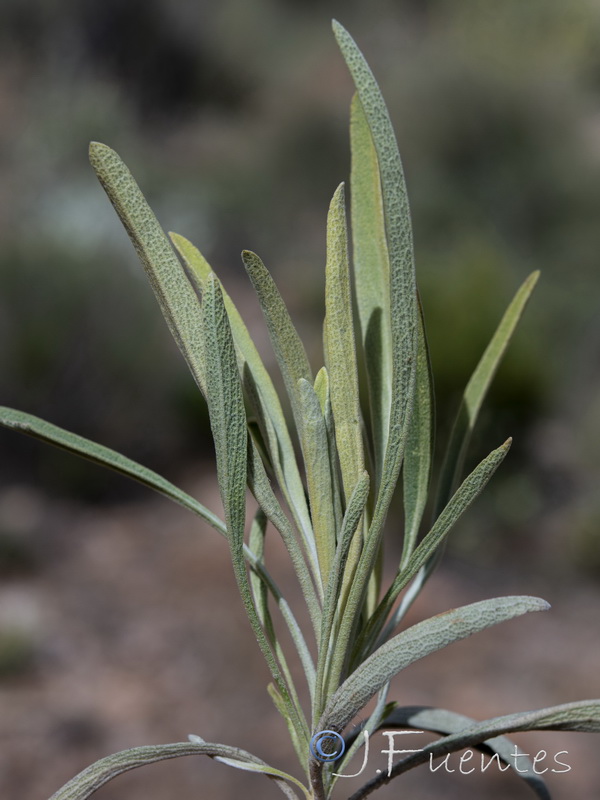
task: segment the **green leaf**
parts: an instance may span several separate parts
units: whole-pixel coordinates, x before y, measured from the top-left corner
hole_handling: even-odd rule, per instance
[[[298,388],[298,381],[303,378],[313,384],[312,373],[304,347],[292,322],[284,302],[272,278],[260,258],[250,251],[246,250],[241,253],[244,265],[256,291],[267,325],[270,338],[285,384],[298,430],[302,426]]]
[[[389,266],[390,316],[392,363],[391,404],[387,442],[375,506],[360,558],[355,570],[342,627],[347,637],[358,624],[364,605],[378,555],[381,551],[381,540],[386,517],[398,479],[415,392],[418,317],[411,221],[403,170],[390,118],[380,90],[366,61],[350,35],[338,22],[334,21],[333,28],[339,46],[354,81],[369,129],[378,160]],[[374,600],[374,591],[369,596]]]
[[[393,359],[392,364],[392,399],[388,440],[384,459],[380,486],[370,532],[363,555],[364,563],[372,568],[379,547],[380,537],[399,473],[408,423],[414,399],[417,344],[417,304],[412,235],[409,206],[403,171],[397,144],[387,109],[379,88],[367,63],[352,37],[338,22],[334,21],[333,28],[339,46],[354,81],[369,128],[378,159],[390,271],[390,322]]]
[[[351,496],[343,521],[333,563],[328,576],[322,618],[316,681],[317,690],[315,694],[314,711],[313,715],[315,719],[321,714],[323,700],[327,695],[327,669],[331,645],[338,642],[339,636],[333,636],[334,619],[340,596],[340,590],[345,567],[353,537],[359,525],[369,492],[369,475],[365,470],[357,483]],[[335,664],[333,670],[338,669]]]
[[[489,344],[479,362],[465,389],[459,410],[453,426],[443,463],[439,484],[436,507],[438,510],[445,505],[461,477],[467,447],[481,407],[493,378],[539,277],[539,271],[530,275],[520,287],[501,320]]]
[[[251,527],[248,546],[256,559],[251,563],[250,584],[255,606],[260,622],[266,633],[269,641],[274,650],[282,671],[290,688],[293,700],[297,707],[300,707],[299,699],[293,690],[294,683],[283,651],[277,637],[268,604],[269,591],[273,597],[285,621],[300,658],[311,695],[314,696],[315,670],[313,661],[299,626],[286,600],[266,569],[264,562],[264,541],[268,519],[260,507],[256,513]]]
[[[409,425],[403,467],[404,509],[405,522],[401,569],[406,566],[414,550],[418,536],[429,493],[433,456],[434,434],[434,400],[431,367],[424,326],[422,310],[419,303],[419,319],[415,401]]]
[[[508,453],[512,440],[510,439],[485,458],[462,483],[440,515],[433,526],[412,555],[404,569],[400,569],[388,591],[370,620],[361,638],[357,644],[357,653],[362,646],[364,653],[365,641],[369,652],[372,648],[373,638],[380,630],[400,593],[410,581],[429,560],[440,546],[456,523],[483,490]],[[402,606],[394,616],[379,639],[379,644],[391,635],[398,623],[404,610]]]
[[[336,546],[336,528],[334,512],[334,500],[327,431],[319,399],[312,386],[307,380],[300,379],[298,388],[303,427],[299,430],[306,473],[312,523],[318,556],[321,578],[323,583],[327,580],[333,560]]]
[[[354,279],[363,358],[367,382],[377,488],[380,483],[388,437],[392,402],[392,358],[390,292],[390,268],[386,237],[383,204],[377,154],[361,102],[355,93],[351,106],[350,130],[351,148],[351,209]]]
[[[269,374],[242,318],[227,292],[221,288],[237,352],[240,372],[244,386],[253,403],[263,437],[268,444],[268,451],[277,479],[297,525],[309,547],[312,539],[311,522],[303,486],[287,424],[282,410],[280,401]],[[209,264],[197,248],[182,236],[170,232],[170,238],[196,281],[201,291],[211,271]]]
[[[364,468],[357,372],[347,244],[344,185],[340,184],[330,203],[327,225],[326,292],[325,301],[326,313],[324,325],[328,333],[326,337],[325,359],[329,380],[329,388],[335,426],[335,434],[346,504]]]
[[[202,755],[234,759],[238,761],[268,767],[261,759],[239,748],[219,744],[182,742],[172,744],[137,747],[119,752],[102,759],[89,766],[52,795],[51,800],[85,800],[106,783],[122,773],[130,770],[163,760],[185,756]],[[276,784],[289,800],[297,800],[297,796],[280,776],[274,778]],[[285,776],[286,781],[292,776]]]
[[[390,728],[403,728],[407,727],[435,732],[443,735],[458,733],[477,724],[472,718],[443,709],[416,706],[412,707],[395,708],[387,717],[381,727]],[[503,736],[497,736],[473,746],[484,752],[488,751],[497,755],[505,763],[511,766],[519,777],[525,781],[536,795],[543,800],[551,800],[550,794],[544,782],[525,753],[511,740]]]
[[[11,408],[0,407],[0,424],[12,429],[40,439],[101,465],[110,468],[135,480],[162,494],[198,515],[222,535],[226,535],[226,527],[223,521],[195,499],[153,471],[109,448],[72,433],[34,416]]]
[[[414,662],[448,645],[494,625],[532,611],[548,610],[549,605],[539,598],[523,596],[494,598],[454,609],[421,622],[405,630],[384,644],[360,665],[330,698],[319,724],[319,730],[331,729],[340,732],[378,691],[396,674]]]
[[[226,518],[228,537],[235,576],[248,618],[280,693],[288,707],[288,713],[300,739],[302,733],[308,736],[306,723],[293,701],[293,690],[288,689],[266,636],[253,602],[244,556],[245,501],[248,449],[248,438],[244,405],[232,336],[220,288],[216,276],[210,275],[205,284],[202,305],[203,334],[206,345],[206,377],[207,399],[216,454],[219,485]]]
[[[600,732],[600,699],[589,700],[564,704],[539,710],[506,715],[481,722],[445,737],[425,746],[416,753],[409,755],[393,766],[389,777],[385,774],[371,781],[354,794],[352,800],[359,800],[395,777],[430,760],[471,746],[475,746],[505,734],[535,730],[560,730],[565,731]]]
[[[292,561],[293,566],[301,586],[304,598],[307,605],[315,633],[319,632],[321,621],[321,615],[319,601],[307,566],[291,525],[273,492],[262,461],[256,447],[251,443],[248,461],[248,484],[255,498],[269,520],[280,534]],[[321,582],[317,585],[321,588]]]
[[[167,323],[199,387],[205,394],[204,377],[204,353],[201,332],[200,308],[197,296],[159,223],[131,174],[116,152],[103,144],[92,142],[89,149],[90,161],[102,185],[121,220],[141,260]]]

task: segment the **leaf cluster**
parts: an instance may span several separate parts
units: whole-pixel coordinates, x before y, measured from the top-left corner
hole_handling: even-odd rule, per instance
[[[448,534],[479,495],[509,451],[508,439],[464,477],[465,454],[484,398],[539,276],[534,272],[516,292],[465,389],[446,449],[436,492],[431,486],[435,423],[434,395],[424,318],[417,289],[409,207],[402,166],[389,115],[376,82],[360,50],[342,26],[334,22],[334,32],[357,89],[351,104],[350,249],[344,184],[335,191],[328,212],[323,364],[315,375],[284,302],[266,266],[256,254],[245,250],[241,258],[259,300],[287,395],[281,399],[242,318],[213,269],[194,245],[178,234],[166,236],[126,166],[112,149],[94,142],[90,147],[90,161],[137,251],[169,327],[209,409],[224,520],[165,479],[116,452],[19,411],[0,409],[0,422],[131,476],[194,512],[226,539],[244,608],[272,676],[269,693],[285,721],[305,776],[305,784],[244,751],[191,736],[189,742],[128,750],[97,762],[57,792],[52,800],[83,800],[114,775],[153,761],[186,755],[205,754],[233,767],[268,774],[287,797],[329,798],[335,784],[334,769],[312,755],[311,738],[324,730],[342,734],[376,694],[376,705],[363,727],[369,731],[396,725],[419,727],[442,735],[418,755],[398,761],[391,774],[368,782],[353,798],[364,797],[384,782],[429,758],[466,746],[488,747],[511,764],[509,748],[497,737],[511,731],[534,729],[600,730],[599,701],[589,701],[479,722],[439,709],[406,709],[387,702],[389,683],[402,669],[451,643],[519,615],[548,608],[547,602],[535,597],[502,597],[480,601],[404,628],[405,614],[438,564]],[[299,581],[311,627],[304,631],[267,566],[265,542],[269,524],[285,545]],[[384,526],[398,482],[403,484],[404,524],[402,552],[393,581],[384,587],[382,576]],[[280,614],[303,669],[307,686],[298,688],[272,615]],[[530,771],[523,776],[538,796],[548,797],[546,788]],[[255,499],[257,509],[246,537],[247,489]],[[358,741],[346,733],[350,747],[344,763],[355,753]]]

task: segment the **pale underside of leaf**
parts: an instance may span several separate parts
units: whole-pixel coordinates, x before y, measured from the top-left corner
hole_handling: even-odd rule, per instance
[[[219,744],[207,743],[180,742],[172,744],[139,747],[119,752],[98,761],[88,767],[51,796],[50,800],[86,800],[103,785],[124,772],[163,760],[186,756],[203,755],[214,757],[230,758],[252,764],[268,767],[262,760],[239,748]],[[297,800],[297,796],[281,777],[274,777],[275,783],[289,800]]]

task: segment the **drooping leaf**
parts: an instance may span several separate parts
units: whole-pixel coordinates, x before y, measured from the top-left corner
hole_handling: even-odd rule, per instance
[[[384,644],[359,666],[330,698],[319,724],[319,729],[341,731],[370,699],[380,689],[395,675],[414,662],[448,645],[494,625],[532,611],[548,610],[549,605],[539,598],[524,596],[496,598],[475,603],[434,616],[403,631]]]
[[[389,775],[385,773],[370,781],[352,796],[351,800],[361,800],[373,791],[399,775],[434,758],[469,747],[493,740],[506,734],[534,730],[560,730],[565,731],[600,732],[600,698],[564,704],[539,710],[506,715],[481,722],[445,737],[425,746],[417,752],[409,755],[394,765]]]
[[[0,423],[8,428],[28,434],[125,475],[149,487],[197,514],[222,535],[226,535],[226,526],[222,520],[195,499],[153,471],[111,449],[68,431],[27,413],[5,407],[0,407]]]
[[[51,800],[86,800],[103,785],[124,772],[159,761],[185,756],[202,755],[235,759],[235,760],[268,767],[261,759],[239,748],[213,743],[203,743],[182,742],[172,744],[137,747],[119,752],[102,759],[89,766],[52,795]],[[274,778],[276,784],[289,800],[298,800],[296,795],[283,779],[278,776]]]
[[[200,309],[197,296],[159,223],[131,174],[116,152],[102,143],[92,142],[89,149],[90,161],[102,185],[121,220],[141,260],[167,323],[199,387],[205,394],[204,377],[204,356],[201,332]]]
[[[446,735],[460,732],[479,724],[474,719],[445,709],[416,706],[396,708],[386,717],[382,727],[393,729],[406,727],[435,732]],[[503,736],[496,736],[473,746],[484,752],[495,754],[505,763],[512,767],[518,776],[525,781],[540,800],[551,800],[551,796],[544,782],[525,753],[511,740]]]

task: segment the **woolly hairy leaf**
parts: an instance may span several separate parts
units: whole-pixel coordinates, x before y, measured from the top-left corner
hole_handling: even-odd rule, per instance
[[[367,625],[361,644],[372,641],[372,635],[378,632],[401,591],[438,549],[456,523],[483,490],[496,470],[505,458],[512,440],[510,439],[485,458],[464,481],[452,497],[428,533],[423,539],[415,551],[404,569],[400,569],[394,581]],[[393,617],[380,640],[390,636],[398,621]]]
[[[379,485],[387,443],[392,402],[392,354],[390,300],[390,272],[378,160],[370,129],[359,98],[355,93],[351,105],[350,135],[351,145],[351,209],[354,279],[363,357],[368,388],[371,429],[376,470],[376,486]]]
[[[358,527],[369,493],[369,474],[365,471],[359,479],[351,496],[343,521],[333,563],[328,576],[322,617],[318,664],[317,669],[317,692],[315,696],[315,712],[312,716],[316,719],[322,713],[321,703],[326,693],[326,671],[330,645],[332,640],[333,623],[339,598],[342,578],[352,539]]]
[[[204,377],[204,357],[198,298],[159,223],[131,174],[116,152],[102,143],[92,142],[89,149],[90,161],[102,185],[121,220],[141,260],[167,323],[199,387],[205,394]]]
[[[400,470],[407,426],[413,402],[417,344],[417,307],[412,235],[409,206],[403,171],[397,144],[387,108],[375,79],[361,52],[350,35],[338,22],[334,21],[333,28],[338,44],[354,81],[376,151],[379,167],[387,246],[390,268],[390,319],[393,360],[392,367],[392,399],[388,440],[384,458],[380,487],[372,523],[373,535],[363,555],[366,564],[372,566],[379,544],[380,535]]]
[[[406,566],[415,547],[429,492],[433,456],[434,434],[434,400],[431,367],[424,326],[422,310],[419,303],[419,318],[415,400],[408,430],[403,467],[404,508],[405,522],[401,568]]]
[[[304,347],[292,322],[284,302],[270,274],[259,257],[250,251],[245,250],[242,254],[244,265],[256,291],[267,325],[271,341],[286,387],[291,402],[297,429],[301,430],[301,415],[299,406],[298,381],[303,378],[312,384],[312,373]]]
[[[370,699],[380,689],[395,675],[414,662],[450,644],[487,628],[531,611],[548,610],[549,604],[539,598],[524,596],[496,598],[478,602],[442,613],[417,624],[400,633],[384,644],[360,665],[330,698],[319,724],[319,729],[341,731]]]
[[[226,518],[228,537],[235,576],[247,615],[278,688],[287,706],[288,714],[300,736],[306,725],[294,704],[265,634],[253,602],[244,556],[245,497],[248,437],[242,391],[238,373],[233,340],[219,284],[215,276],[210,275],[205,283],[202,305],[203,332],[206,345],[206,381],[208,406],[217,459],[217,470],[220,490]]]
[[[302,421],[300,436],[305,465],[312,523],[318,556],[321,578],[323,582],[327,580],[335,552],[336,532],[332,478],[326,425],[319,400],[311,384],[300,378],[298,390]]]
[[[49,800],[85,800],[104,784],[124,772],[162,760],[186,756],[201,755],[230,758],[243,762],[268,767],[261,759],[239,748],[219,744],[182,742],[172,744],[138,747],[119,752],[102,759],[86,768],[54,794]],[[274,778],[276,784],[289,800],[297,800],[297,796],[280,776]]]
[[[263,437],[268,444],[268,451],[277,479],[296,522],[306,541],[310,541],[312,534],[310,517],[292,443],[280,401],[269,374],[241,316],[227,292],[221,288],[238,356],[240,372],[245,387],[253,403]],[[198,284],[201,292],[203,286],[211,271],[209,264],[197,248],[181,235],[170,233],[171,240]]]
[[[325,357],[329,380],[330,395],[335,427],[335,434],[346,504],[364,468],[357,371],[348,259],[344,185],[340,184],[330,203],[327,224],[327,249],[325,303],[326,313],[324,325],[327,331]]]

